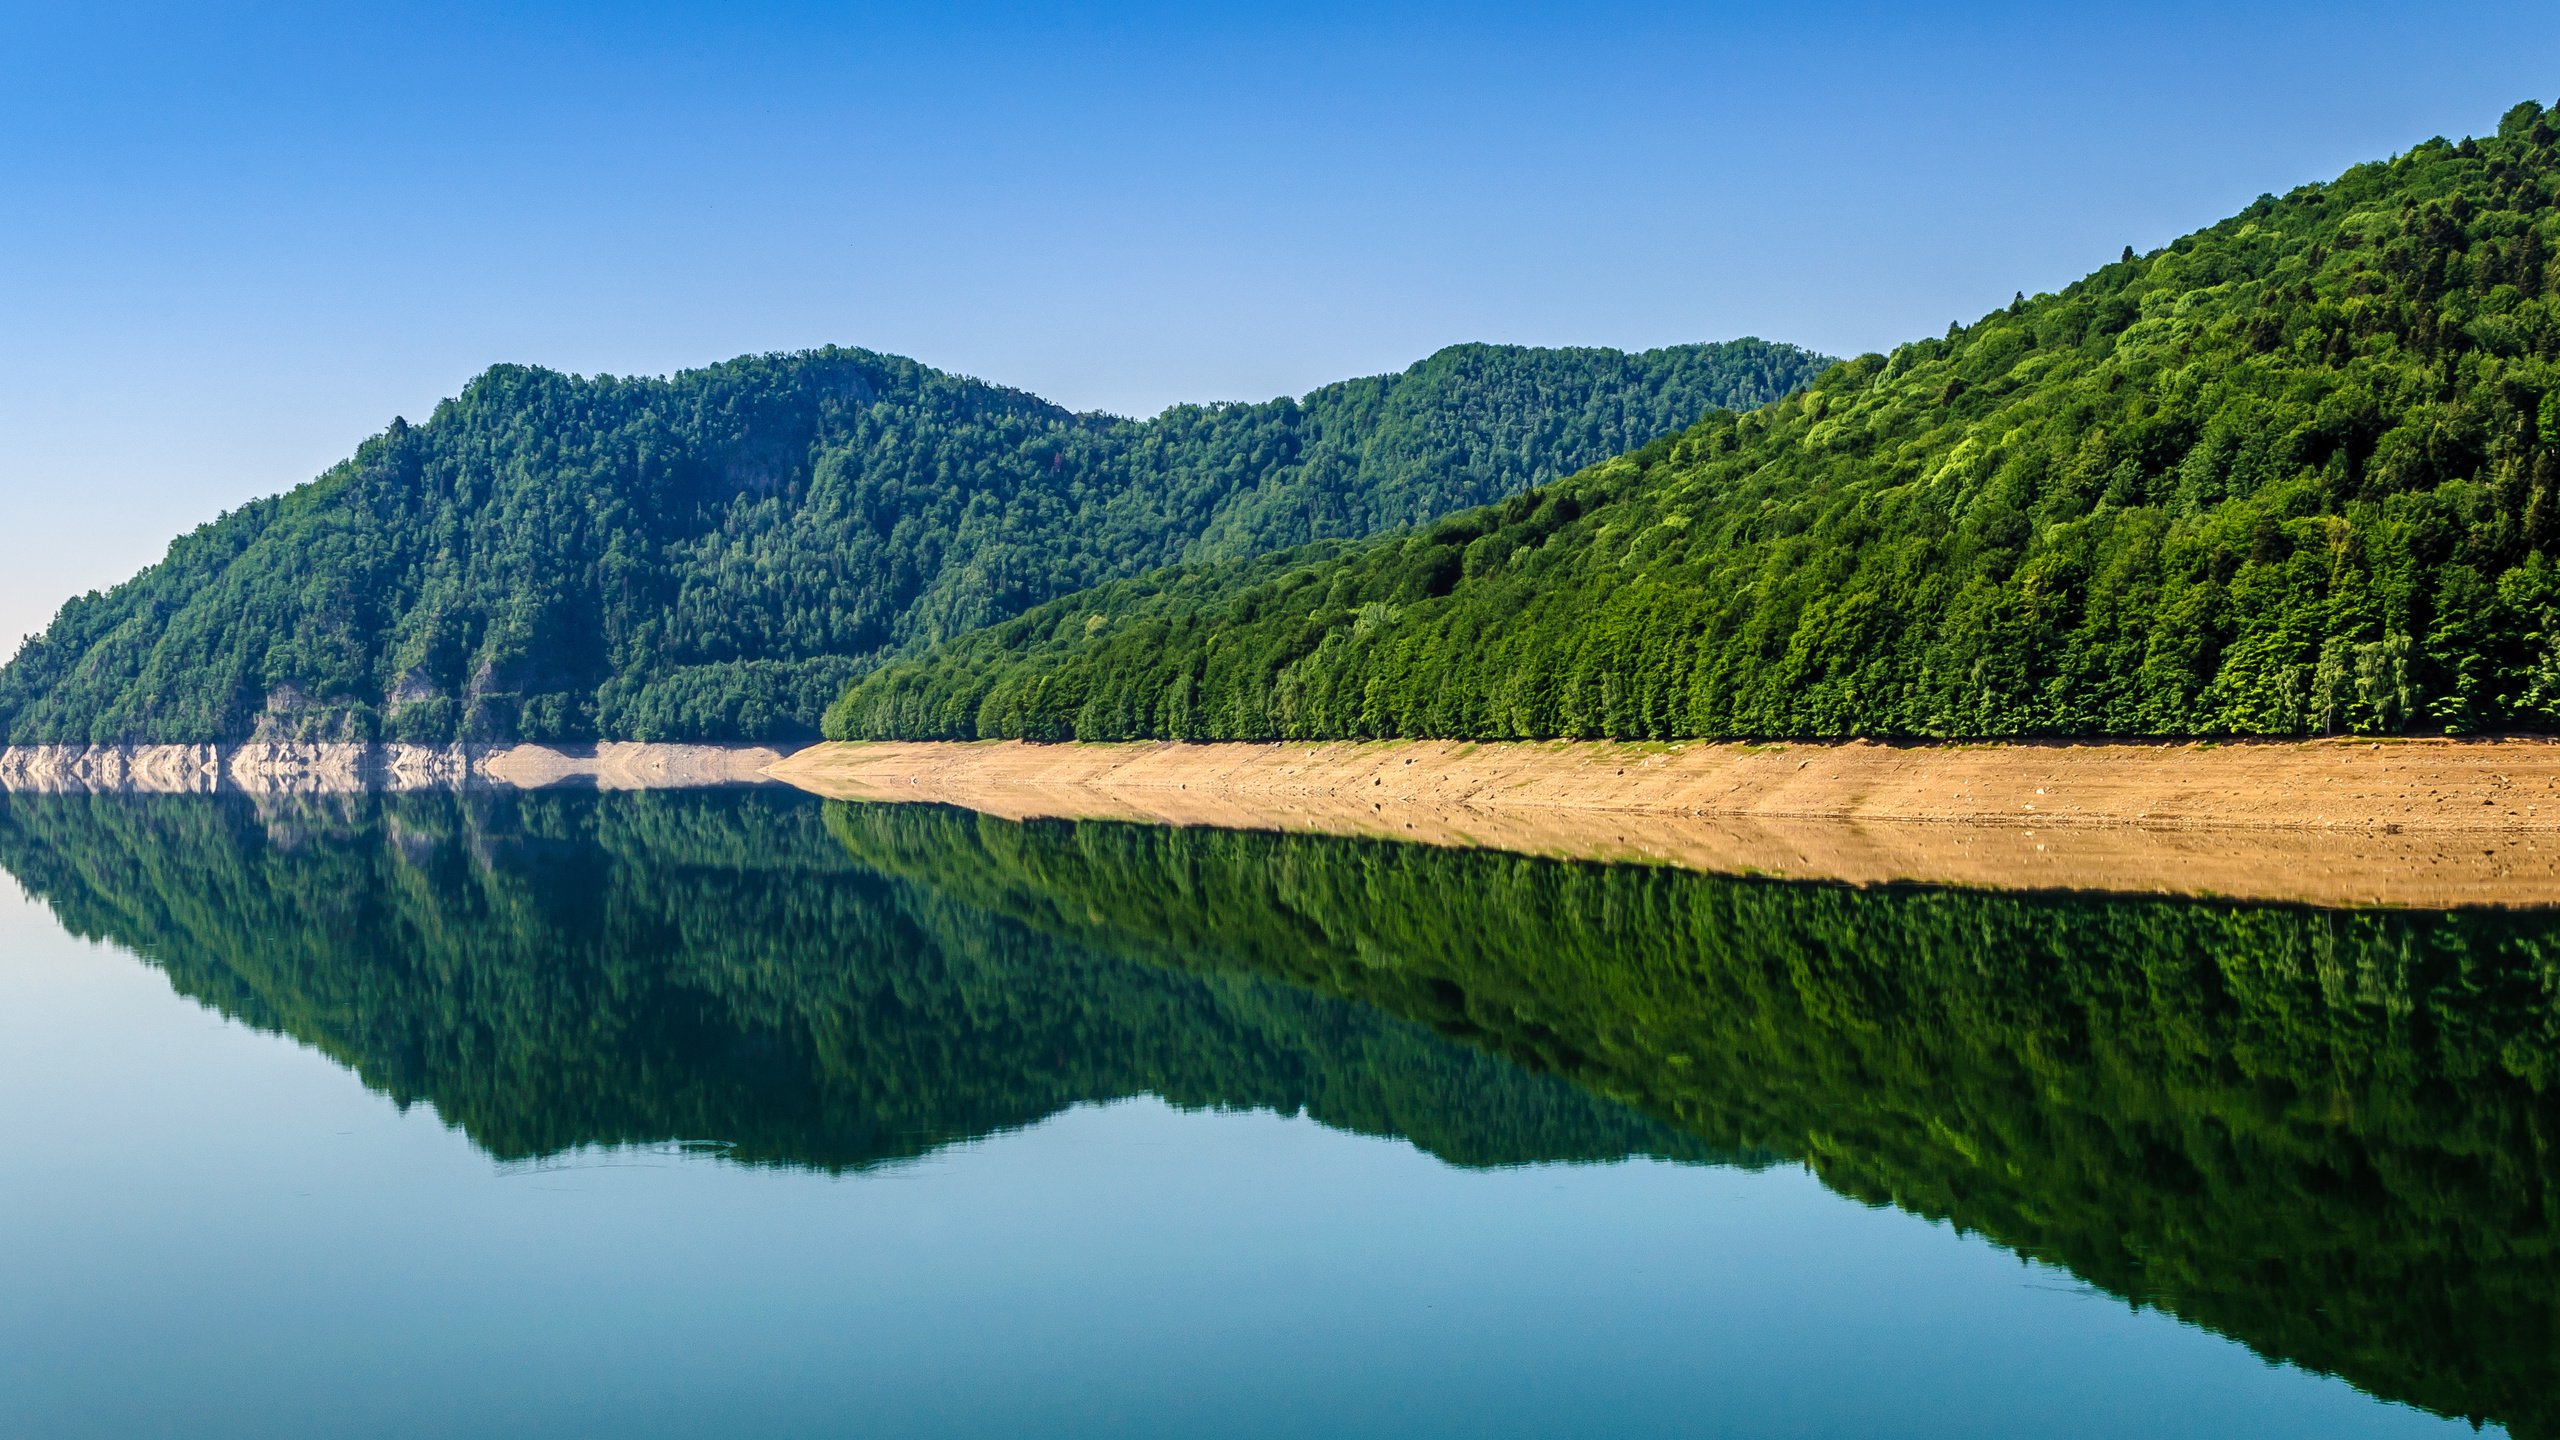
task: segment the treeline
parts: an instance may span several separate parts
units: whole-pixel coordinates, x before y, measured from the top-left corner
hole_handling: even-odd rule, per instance
[[[1642,352],[1455,346],[1399,374],[1330,385],[1296,401],[1177,407],[1146,423],[1086,414],[892,357],[845,349],[745,359],[664,379],[577,378],[513,365],[489,370],[419,426],[398,422],[320,480],[231,513],[176,542],[162,562],[113,590],[76,599],[0,673],[0,741],[15,743],[387,738],[407,741],[780,738],[812,734],[824,705],[882,657],[1012,615],[1054,595],[1170,563],[1397,527],[1517,492],[1687,425],[1713,406],[1755,405],[1799,386],[1827,362],[1795,348],[1749,340]]]
[[[2527,102],[2490,138],[2440,141],[2255,204],[2225,222],[1933,338],[1841,365],[1780,405],[1724,414],[1563,481],[1393,537],[1254,563],[1186,567],[1064,598],[866,678],[830,712],[830,736],[1125,738],[2191,735],[2542,729],[2560,720],[2560,210],[2553,117]]]

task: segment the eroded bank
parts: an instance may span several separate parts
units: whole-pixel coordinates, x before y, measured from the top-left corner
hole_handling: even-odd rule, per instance
[[[2540,739],[2276,742],[2239,744],[2023,743],[1997,745],[1456,743],[1128,745],[869,743],[812,746],[771,767],[772,775],[833,798],[944,802],[1014,818],[1105,818],[1395,838],[1576,858],[1647,861],[1713,872],[1846,881],[2128,893],[2206,894],[2331,905],[2560,905],[2560,745]]]

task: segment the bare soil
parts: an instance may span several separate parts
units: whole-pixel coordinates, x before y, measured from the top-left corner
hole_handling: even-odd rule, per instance
[[[1376,836],[1576,858],[1650,861],[1714,872],[1875,883],[2222,896],[2333,905],[2560,905],[2560,742],[2512,739],[2228,743],[1787,744],[1439,743],[1029,745],[1017,742],[829,744],[804,749],[768,773],[834,798],[946,802],[1013,818],[1104,818]]]

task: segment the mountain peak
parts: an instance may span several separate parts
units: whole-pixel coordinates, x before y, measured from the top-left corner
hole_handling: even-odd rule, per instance
[[[1359,534],[1516,491],[1684,425],[1715,404],[1758,404],[1802,383],[1827,362],[1792,348],[1741,341],[1647,352],[1494,350],[1430,382],[1351,381],[1291,402],[1174,410],[1150,423],[1074,414],[1029,393],[953,375],[901,357],[843,348],[748,356],[658,378],[582,377],[520,363],[491,365],[419,425],[396,418],[320,479],[179,538],[160,563],[113,591],[77,598],[0,673],[0,737],[12,743],[277,739],[761,739],[806,735],[842,685],[888,656],[1014,614],[1053,595],[1181,558]]]

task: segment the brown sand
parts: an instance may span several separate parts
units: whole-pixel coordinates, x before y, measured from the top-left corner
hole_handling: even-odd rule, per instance
[[[2027,743],[1970,746],[1392,742],[1359,744],[1078,745],[879,743],[811,746],[771,768],[772,775],[834,798],[944,802],[1010,817],[1105,818],[1377,836],[1577,858],[1639,860],[1711,871],[1872,883],[2211,895],[2332,905],[2560,905],[2560,742],[2509,739],[2277,742],[2227,744]]]

